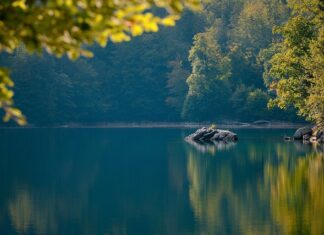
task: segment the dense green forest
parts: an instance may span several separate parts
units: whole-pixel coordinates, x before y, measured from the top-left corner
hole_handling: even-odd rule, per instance
[[[190,12],[186,12],[175,28],[161,28],[158,33],[146,34],[141,37],[136,37],[132,41],[119,44],[109,44],[104,49],[98,46],[91,49],[95,55],[92,59],[80,58],[74,62],[65,57],[57,59],[44,53],[41,57],[35,55],[31,56],[21,47],[13,55],[1,55],[1,64],[12,68],[12,76],[15,83],[15,104],[24,112],[30,124],[74,123],[72,122],[85,123],[116,121],[146,121],[179,120],[180,116],[173,108],[174,104],[173,99],[177,99],[178,95],[185,96],[187,90],[179,91],[178,81],[173,81],[172,74],[182,67],[178,62],[186,66],[186,70],[190,71],[190,65],[187,61],[187,55],[191,45],[194,34],[203,27],[202,22]],[[183,77],[180,86],[185,85],[185,77]]]
[[[27,117],[29,124],[98,123],[124,121],[207,121],[221,122],[226,120],[235,121],[252,121],[260,119],[294,121],[298,120],[295,109],[301,108],[288,101],[279,107],[287,109],[283,110],[276,107],[268,109],[268,101],[272,99],[274,104],[277,95],[269,88],[273,77],[274,53],[279,53],[278,44],[285,34],[273,33],[273,27],[285,25],[293,15],[292,7],[282,0],[212,0],[202,5],[204,10],[194,13],[186,10],[174,28],[161,28],[158,33],[148,33],[131,41],[120,44],[110,44],[104,49],[96,45],[90,49],[96,55],[90,59],[80,58],[72,63],[67,58],[57,59],[52,57],[44,52],[42,56],[29,55],[23,46],[19,48],[12,54],[0,54],[0,64],[12,68],[12,76],[15,83],[15,103]]]

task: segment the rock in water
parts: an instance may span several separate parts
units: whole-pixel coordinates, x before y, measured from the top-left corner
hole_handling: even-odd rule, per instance
[[[307,144],[311,143],[315,144],[320,143],[324,143],[324,130],[321,128],[317,126],[314,126],[313,128],[309,126],[305,126],[307,127],[298,128],[293,137],[293,140],[299,140],[303,141],[303,143]]]
[[[312,132],[312,128],[308,126],[305,127],[304,127],[297,129],[297,130],[294,135],[293,138],[296,140],[303,140],[303,136],[306,135],[307,135],[311,136],[313,131]]]
[[[317,142],[320,143],[324,143],[324,130],[319,130],[318,132],[317,130],[316,136]]]
[[[286,141],[291,141],[293,139],[291,137],[287,136],[285,136],[284,139]]]
[[[313,136],[314,137],[312,137],[308,140],[312,143],[316,143],[318,139],[317,138]]]
[[[208,128],[204,127],[203,127],[199,129],[194,133],[188,136],[187,138],[189,138],[195,141],[197,141],[207,133]]]
[[[206,133],[199,139],[202,141],[207,141],[211,139],[217,132],[218,134],[218,131],[214,129],[212,129],[210,130]]]
[[[190,141],[205,142],[222,141],[226,142],[234,142],[238,140],[238,138],[237,134],[227,130],[222,130],[211,127],[210,128],[202,127],[192,134],[186,137],[186,139],[189,143]]]
[[[311,137],[309,134],[305,134],[304,136],[303,134],[303,141],[309,141]]]
[[[226,130],[219,130],[218,132],[214,134],[215,135],[211,137],[211,140],[218,141],[237,141],[238,139],[237,134],[233,133],[233,132]]]
[[[317,139],[321,139],[324,135],[324,131],[323,130],[319,130],[318,132],[317,130],[316,137]]]
[[[318,143],[320,143],[324,144],[324,135],[322,135],[321,138],[317,139]]]

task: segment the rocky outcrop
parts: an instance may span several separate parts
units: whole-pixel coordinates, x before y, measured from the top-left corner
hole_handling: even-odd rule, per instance
[[[193,141],[202,143],[207,142],[221,141],[228,142],[234,142],[238,140],[238,138],[237,134],[227,130],[222,130],[212,127],[206,128],[208,127],[202,127],[195,132],[186,137],[186,141],[191,142]]]
[[[302,127],[296,130],[296,131],[293,137],[293,140],[300,140],[304,142],[305,143],[324,143],[324,130],[321,129],[317,127],[305,126],[307,127]]]
[[[324,143],[324,130],[319,130],[315,133],[314,133],[316,140],[317,140],[322,143]]]
[[[315,132],[315,137],[316,139],[315,140],[319,143],[324,144],[324,131],[322,130],[318,131],[316,134]]]
[[[237,134],[234,133],[230,131],[226,130],[217,130],[219,131],[215,133],[211,138],[212,141],[219,141],[234,142],[238,140],[238,138]]]
[[[312,127],[308,126],[304,127],[302,127],[296,130],[296,131],[293,137],[295,141],[296,140],[303,140],[304,136],[307,135],[312,135],[313,132]]]

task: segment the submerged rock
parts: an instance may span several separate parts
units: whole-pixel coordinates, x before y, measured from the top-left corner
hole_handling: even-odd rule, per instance
[[[304,136],[303,134],[303,141],[309,141],[311,137],[309,134],[305,134]]]
[[[189,142],[194,141],[203,143],[206,142],[222,141],[227,142],[234,142],[238,140],[238,138],[237,134],[227,130],[222,130],[212,127],[206,128],[208,127],[202,127],[192,134],[191,134],[184,139]]]
[[[270,125],[271,124],[270,121],[262,120],[256,120],[258,121],[254,121],[253,124],[256,125]]]
[[[284,138],[285,141],[291,141],[292,139],[292,137],[286,136]]]

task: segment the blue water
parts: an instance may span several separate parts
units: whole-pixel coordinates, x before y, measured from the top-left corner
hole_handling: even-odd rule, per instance
[[[284,142],[282,136],[293,134],[293,130],[233,130],[239,134],[239,141],[235,144],[224,144],[201,146],[188,144],[182,139],[193,130],[187,129],[126,129],[0,129],[0,235],[19,234],[103,234],[107,235],[124,234],[315,234],[324,234],[324,158],[321,148],[294,142]]]

